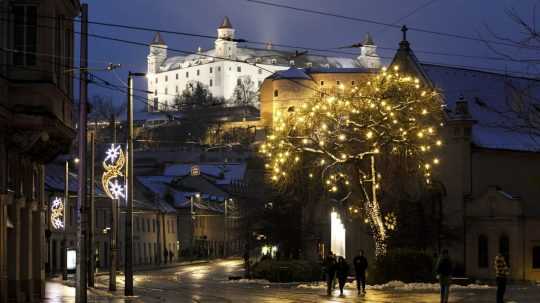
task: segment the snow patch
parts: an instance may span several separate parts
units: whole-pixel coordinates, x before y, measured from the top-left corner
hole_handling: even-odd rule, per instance
[[[366,285],[367,290],[400,290],[405,291],[428,290],[439,290],[440,286],[438,283],[407,283],[400,281],[391,281],[385,284],[371,285]],[[451,289],[488,289],[493,287],[486,285],[473,283],[465,286],[461,285],[451,285]],[[297,286],[297,288],[314,289],[326,289],[326,282],[317,282],[315,283],[301,284]],[[352,289],[356,289],[356,284],[353,282],[345,284],[345,288]]]

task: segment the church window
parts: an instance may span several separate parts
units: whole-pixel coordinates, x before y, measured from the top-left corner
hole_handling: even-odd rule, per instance
[[[186,78],[189,78],[189,72],[186,72],[185,75]]]
[[[211,78],[209,81],[209,86],[212,87],[213,85],[213,81]]]
[[[198,77],[200,74],[200,70],[197,70],[196,73]]]
[[[279,93],[277,89],[275,90],[274,91],[274,97],[278,97]]]
[[[210,67],[209,69],[209,73],[213,73],[213,67]]]
[[[166,74],[165,76],[165,82],[169,81],[168,80],[168,76]]]
[[[237,72],[241,72],[241,66],[237,66]]]
[[[536,269],[540,269],[540,246],[534,246],[532,250],[532,268]]]
[[[258,70],[258,74],[262,74],[262,70],[260,67]]]
[[[505,257],[506,262],[509,267],[510,265],[510,244],[509,239],[507,235],[501,235],[499,239],[499,253],[503,256]]]
[[[324,86],[324,81],[321,80],[320,83],[321,86]]]
[[[481,268],[487,268],[489,265],[488,243],[488,237],[484,235],[480,235],[478,238],[478,267]]]

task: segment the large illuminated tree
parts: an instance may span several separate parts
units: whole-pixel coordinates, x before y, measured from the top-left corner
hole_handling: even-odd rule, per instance
[[[421,178],[423,184],[430,184],[431,168],[439,163],[435,150],[443,144],[437,133],[442,124],[442,105],[437,92],[421,84],[418,79],[400,74],[396,66],[391,72],[384,70],[358,86],[346,89],[342,86],[331,92],[317,93],[311,98],[303,99],[294,106],[275,113],[273,127],[261,149],[267,158],[266,168],[271,172],[271,179],[278,184],[290,184],[294,182],[293,172],[300,168],[315,182],[319,182],[331,194],[341,193],[341,200],[359,199],[361,207],[354,211],[362,211],[373,232],[377,255],[385,254],[388,229],[395,229],[396,219],[391,213],[383,214],[379,200],[382,181],[382,176],[376,169],[376,163],[394,161],[408,164],[400,167],[407,170],[407,176]]]

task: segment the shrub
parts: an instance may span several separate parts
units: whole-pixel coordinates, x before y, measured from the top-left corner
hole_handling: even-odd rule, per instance
[[[434,267],[435,259],[434,261],[433,256],[424,251],[408,250],[393,250],[395,251],[390,251],[384,256],[378,258],[370,268],[368,272],[368,279],[370,283],[380,284],[395,280],[406,282],[431,282],[435,280]]]
[[[266,279],[272,282],[308,282],[321,280],[322,274],[322,269],[321,264],[312,261],[302,260],[285,260],[279,261],[268,259],[270,260],[263,260],[255,264],[252,269],[252,277],[258,279]]]

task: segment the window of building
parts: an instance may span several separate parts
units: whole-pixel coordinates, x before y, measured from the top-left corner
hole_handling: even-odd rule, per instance
[[[355,85],[355,81],[353,81],[355,80],[351,81],[351,85],[354,86]]]
[[[159,101],[158,103],[158,99],[157,97],[153,99],[154,105],[153,107],[155,108],[153,109],[157,111],[159,109],[158,107]]]
[[[213,85],[213,79],[210,79],[209,82],[209,86],[212,87]]]
[[[155,78],[155,82],[157,85],[158,81],[158,77]]]
[[[221,67],[219,66],[218,65],[217,71],[220,72],[221,71]]]
[[[505,257],[506,262],[509,267],[510,265],[510,243],[509,239],[507,235],[501,235],[499,239],[499,251],[501,255]]]
[[[274,97],[278,97],[279,93],[277,89],[275,90],[274,91]]]
[[[209,69],[209,73],[213,73],[213,67],[210,67]]]
[[[239,77],[237,80],[237,85],[241,85],[242,83],[242,81]]]
[[[277,61],[275,58],[271,60],[271,62],[274,66],[277,62]]]
[[[189,72],[186,72],[185,75],[186,78],[189,78]]]
[[[176,85],[175,88],[175,92],[178,93],[179,92],[178,85]]]
[[[169,88],[165,87],[164,92],[165,95],[169,94],[168,93],[168,89]]]
[[[487,268],[489,265],[488,241],[488,240],[487,236],[481,234],[478,238],[478,267],[481,268]]]
[[[197,70],[196,73],[197,76],[201,75],[200,74],[200,70]]]
[[[179,76],[177,72],[175,76],[176,80],[180,79],[179,78]]]
[[[534,246],[532,250],[532,268],[536,269],[540,269],[540,246]]]
[[[338,79],[336,82],[336,86],[337,84],[339,86],[341,83]]]
[[[166,74],[165,76],[165,82],[169,81],[168,80],[168,76]]]
[[[321,86],[324,86],[324,81],[321,80],[320,83]]]
[[[237,72],[241,72],[241,66],[237,66]]]
[[[12,10],[14,16],[13,37],[14,47],[18,52],[13,53],[13,63],[16,65],[36,65],[36,58],[35,54],[36,50],[37,34],[37,7],[33,5],[15,5]],[[68,43],[71,41],[64,41],[64,43]]]
[[[262,74],[262,70],[260,67],[258,70],[258,74]]]

